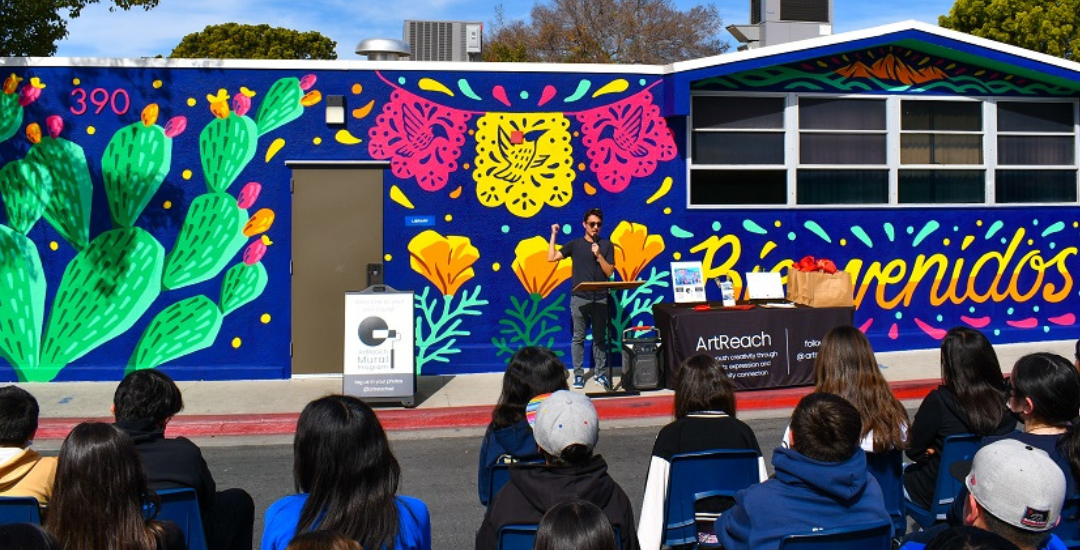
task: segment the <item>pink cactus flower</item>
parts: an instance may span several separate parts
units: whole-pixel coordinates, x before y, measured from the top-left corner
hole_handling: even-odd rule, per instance
[[[251,109],[251,101],[249,97],[243,94],[238,94],[233,97],[233,110],[239,117],[244,115]]]
[[[303,91],[308,91],[315,85],[317,78],[314,74],[308,74],[300,79],[300,86]]]
[[[178,116],[170,119],[164,127],[165,135],[170,138],[174,138],[182,133],[186,130],[187,120],[185,116]]]
[[[31,85],[26,85],[20,90],[18,104],[23,107],[29,106],[39,98],[41,94],[42,89]]]
[[[62,118],[57,115],[53,115],[46,118],[46,126],[50,136],[55,139],[59,137],[63,129],[64,125]]]
[[[259,262],[265,254],[267,250],[267,246],[260,240],[255,240],[245,250],[243,254],[243,262],[247,265],[253,265]]]
[[[237,199],[238,207],[245,210],[253,206],[261,192],[262,186],[257,182],[253,181],[246,184],[242,189]]]

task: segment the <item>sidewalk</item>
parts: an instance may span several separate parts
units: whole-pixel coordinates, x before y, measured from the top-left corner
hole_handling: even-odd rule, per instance
[[[186,408],[168,426],[169,435],[193,437],[278,435],[292,434],[299,413],[308,402],[324,395],[341,392],[340,376],[267,381],[179,382]],[[502,373],[452,376],[418,376],[417,408],[412,409],[386,404],[372,405],[388,431],[484,427],[489,422],[492,407],[500,394]],[[38,398],[41,409],[41,420],[36,440],[62,439],[76,423],[88,420],[111,421],[110,407],[117,382],[72,382],[41,384],[20,384]],[[939,349],[876,354],[882,371],[898,397],[912,407],[939,383]],[[669,390],[642,392],[639,396],[611,397],[594,400],[601,418],[607,420],[670,416],[673,393]],[[810,387],[739,392],[738,399],[739,411],[790,411]],[[1073,340],[996,346],[999,359],[1006,374],[1019,356],[1038,351],[1048,351],[1072,358],[1074,351]],[[597,392],[602,390],[591,381],[584,391]]]

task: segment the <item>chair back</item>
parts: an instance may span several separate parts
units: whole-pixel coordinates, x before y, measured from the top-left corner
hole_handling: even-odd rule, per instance
[[[33,497],[28,496],[20,497],[12,497],[0,497],[0,525],[4,525],[18,523],[28,523],[39,525],[40,519],[39,502]]]
[[[1075,548],[1080,547],[1080,494],[1075,494],[1066,499],[1060,515],[1060,520],[1057,526],[1053,528],[1052,533],[1058,537],[1064,544],[1067,548]]]
[[[491,471],[489,486],[489,499],[487,503],[481,502],[485,506],[489,506],[499,492],[509,481],[509,469],[512,464],[538,464],[544,461],[541,459],[532,459],[530,460],[522,460],[515,462],[505,462],[499,461],[494,464]]]
[[[535,540],[538,528],[538,524],[512,524],[503,526],[499,531],[498,536],[497,550],[532,550]],[[618,526],[613,526],[616,548],[621,548],[621,534]]]
[[[697,452],[676,454],[671,459],[664,511],[664,544],[671,547],[698,543],[697,528],[695,518],[695,502],[706,498],[720,496],[732,497],[739,491],[760,482],[759,457],[756,451],[747,449],[719,449]]]
[[[191,488],[178,488],[176,489],[164,489],[156,491],[161,501],[161,507],[155,519],[175,522],[183,533],[188,550],[207,550],[207,544],[201,518],[196,492]]]
[[[886,510],[893,522],[894,528],[894,536],[899,537],[906,533],[906,516],[904,498],[904,489],[902,480],[903,468],[903,455],[901,450],[894,450],[882,453],[866,453],[868,473],[877,481],[882,491]]]
[[[788,535],[780,543],[779,550],[890,550],[893,529],[892,522],[883,522],[857,525],[818,531],[813,533]]]
[[[909,500],[905,502],[907,514],[913,518],[920,526],[927,528],[940,521],[944,521],[947,512],[963,486],[963,482],[954,478],[951,474],[950,469],[953,463],[972,460],[980,445],[981,436],[970,434],[959,434],[946,437],[944,441],[940,465],[936,481],[934,493],[929,510],[925,509]]]

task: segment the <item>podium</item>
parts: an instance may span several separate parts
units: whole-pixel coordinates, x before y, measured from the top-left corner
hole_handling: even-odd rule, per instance
[[[586,282],[580,283],[573,288],[573,292],[605,292],[609,298],[615,292],[635,289],[643,285],[645,281],[601,281],[599,282]],[[622,376],[618,386],[612,387],[612,374],[611,362],[607,359],[608,375],[604,393],[586,393],[590,398],[617,395],[617,391],[622,385]],[[610,333],[610,315],[608,315],[604,326],[605,344],[603,351],[606,357],[611,355],[607,346],[607,338]],[[631,392],[624,389],[621,395],[635,395],[639,392]],[[622,369],[625,376],[625,364]]]

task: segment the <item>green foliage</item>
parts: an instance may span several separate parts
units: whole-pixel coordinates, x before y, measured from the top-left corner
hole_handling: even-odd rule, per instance
[[[23,119],[23,108],[18,102],[18,94],[14,93],[10,94],[0,93],[0,142],[5,141],[15,135],[21,127]],[[0,0],[1,3],[6,0]]]
[[[212,192],[225,192],[254,157],[257,148],[258,130],[255,122],[248,117],[231,113],[225,118],[216,118],[207,125],[201,133],[199,140],[201,162],[208,188]]]
[[[256,59],[336,59],[336,42],[315,31],[302,32],[290,29],[270,26],[266,24],[250,25],[234,23],[207,26],[203,31],[187,34],[169,55],[170,58]]]
[[[939,18],[940,26],[1074,61],[1080,59],[1080,0],[956,0],[949,13]]]
[[[238,207],[235,198],[225,193],[207,193],[193,200],[174,247],[166,259],[163,280],[164,288],[175,289],[205,281],[217,276],[227,263],[243,246],[247,239],[241,231],[247,218],[246,212]]]
[[[214,302],[205,296],[196,295],[173,304],[162,310],[151,322],[140,339],[129,361],[126,373],[141,369],[154,368],[168,361],[206,348],[212,345],[220,330],[224,315]]]
[[[503,327],[499,331],[500,337],[493,337],[492,342],[496,347],[498,356],[507,355],[507,362],[519,348],[529,346],[540,346],[551,348],[555,347],[555,336],[562,330],[558,323],[560,314],[566,310],[562,303],[567,294],[561,294],[551,303],[542,307],[543,297],[539,294],[530,294],[527,300],[519,300],[514,296],[509,296],[514,308],[505,310],[507,317],[498,322]],[[556,355],[562,356],[562,351],[555,351]]]
[[[77,18],[84,7],[102,0],[0,0],[0,42],[0,57],[13,57],[24,56],[45,57],[52,56],[56,51],[58,42],[68,35],[66,15],[72,19]],[[117,8],[127,10],[133,7],[142,7],[147,10],[157,6],[160,0],[104,0],[110,6],[110,10]]]
[[[260,262],[253,265],[238,264],[229,269],[226,273],[222,283],[220,303],[220,308],[225,315],[252,301],[262,293],[268,282],[268,275],[264,266]]]
[[[163,127],[136,122],[121,129],[110,139],[102,158],[102,172],[111,215],[115,223],[121,227],[132,227],[162,183],[171,168],[172,148],[172,139],[166,136]]]
[[[469,336],[471,333],[461,327],[465,316],[478,316],[482,314],[481,307],[487,305],[488,301],[480,298],[481,288],[478,284],[471,296],[468,289],[462,289],[457,306],[453,305],[454,295],[446,295],[442,297],[441,312],[439,306],[439,296],[434,296],[428,301],[430,286],[426,286],[420,295],[414,295],[414,304],[419,313],[416,317],[415,338],[417,350],[415,367],[417,374],[421,374],[423,367],[430,361],[449,363],[448,356],[462,351],[454,346],[459,336]]]
[[[507,21],[501,5],[496,7],[495,18],[484,44],[484,61],[509,61],[640,64],[663,64],[721,54],[728,46],[717,38],[723,27],[717,7],[712,4],[696,5],[684,11],[679,10],[672,0],[538,0],[533,6],[528,23],[520,21]]]
[[[84,249],[88,245],[92,195],[93,187],[86,158],[82,148],[69,140],[44,136],[41,141],[32,147],[26,158],[27,162],[33,162],[45,168],[52,175],[52,194],[44,214],[47,221],[77,250]]]
[[[20,381],[34,380],[38,366],[41,329],[43,321],[46,292],[46,282],[40,258],[34,243],[24,236],[0,224],[0,294],[11,303],[0,306],[0,327],[11,327],[0,332],[0,356],[13,365]]]
[[[164,249],[152,235],[140,228],[118,228],[100,234],[68,264],[56,294],[43,341],[40,373],[50,380],[66,365],[126,331],[147,311],[160,292],[162,267],[164,263]]]
[[[52,191],[52,177],[45,168],[37,164],[23,160],[15,160],[5,165],[0,171],[0,195],[3,199],[9,223],[16,230],[25,235],[42,216],[50,199]]]
[[[266,95],[256,115],[256,122],[260,136],[265,134],[301,116],[304,108],[301,103],[304,93],[300,86],[300,81],[296,78],[282,78],[274,83]]]

